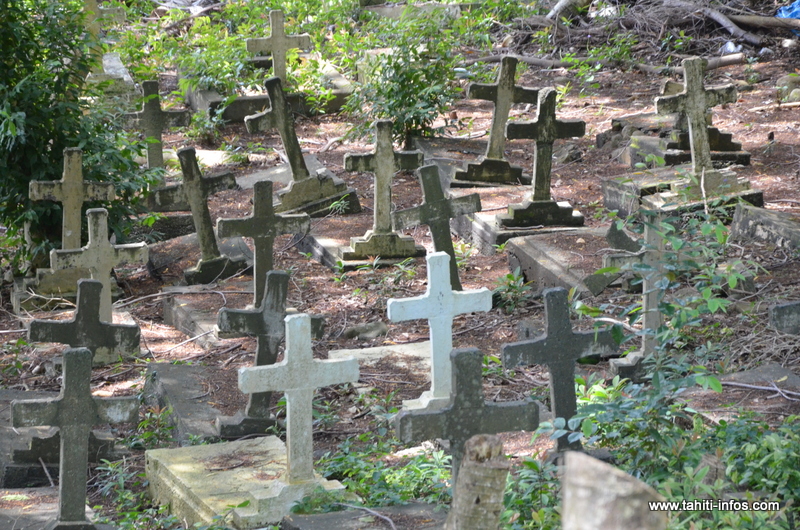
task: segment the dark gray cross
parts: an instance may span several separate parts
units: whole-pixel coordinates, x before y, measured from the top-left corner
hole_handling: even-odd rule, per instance
[[[553,146],[554,140],[559,139],[585,136],[585,122],[578,120],[556,120],[556,91],[551,88],[543,88],[538,95],[537,120],[513,122],[507,124],[506,133],[508,139],[533,139],[537,145],[534,158],[533,194],[532,201],[547,201],[551,199],[550,190]]]
[[[72,319],[67,321],[32,320],[28,328],[28,342],[50,342],[66,344],[75,348],[80,347],[89,349],[95,358],[110,358],[115,351],[126,352],[137,351],[140,339],[140,329],[138,325],[113,324],[101,321],[100,312],[103,284],[98,280],[80,279],[78,283],[77,307]]]
[[[541,364],[548,367],[550,374],[551,406],[554,417],[568,420],[577,414],[575,387],[575,361],[592,354],[595,348],[609,348],[616,351],[617,346],[609,330],[584,332],[573,332],[570,320],[567,290],[562,288],[544,290],[546,332],[537,339],[508,344],[503,346],[503,367],[509,370],[519,365]],[[569,449],[580,450],[581,446],[580,441],[569,443],[566,437],[562,436],[557,441],[558,452]]]
[[[502,58],[496,84],[487,84],[471,83],[467,88],[467,98],[491,101],[495,105],[486,157],[492,159],[504,159],[505,139],[506,126],[511,108],[516,103],[537,103],[539,90],[532,88],[526,88],[515,85],[515,73],[518,60],[510,55]]]
[[[377,120],[375,124],[376,148],[371,154],[345,154],[344,159],[345,170],[350,171],[372,172],[375,176],[374,191],[374,221],[372,233],[381,235],[388,234],[393,234],[391,215],[391,182],[396,172],[402,170],[415,170],[424,164],[424,157],[421,151],[412,151],[394,152],[392,138],[392,120]]]
[[[702,175],[704,171],[714,173],[711,155],[706,118],[707,109],[721,104],[735,102],[737,98],[737,91],[734,85],[727,85],[708,90],[704,88],[703,78],[707,64],[705,59],[695,57],[682,60],[684,72],[684,90],[679,94],[671,96],[658,97],[654,100],[657,114],[683,113],[688,121],[693,172],[698,177]],[[720,182],[709,182],[707,187],[711,192]]]
[[[403,410],[395,417],[395,428],[398,438],[405,442],[420,441],[436,439],[448,439],[451,445],[452,461],[452,483],[455,484],[466,441],[474,435],[526,430],[531,431],[537,429],[539,422],[538,405],[528,397],[521,401],[497,403],[485,401],[482,383],[482,365],[483,355],[478,349],[456,349],[451,352],[452,372],[452,389],[450,404],[444,408],[433,411],[424,409],[409,411]]]
[[[221,256],[214,232],[214,226],[212,222],[202,180],[202,175],[196,157],[196,150],[191,147],[185,147],[177,151],[183,175],[183,185],[186,198],[191,208],[193,221],[196,231],[203,261],[210,261]]]
[[[286,54],[289,49],[308,49],[312,46],[310,36],[306,34],[287,36],[285,32],[285,18],[282,10],[271,10],[269,14],[271,32],[268,38],[246,39],[247,51],[252,54],[268,53],[272,55],[273,74],[284,83],[286,82]]]
[[[166,128],[190,125],[190,112],[186,110],[179,110],[165,111],[161,109],[158,81],[151,80],[142,82],[143,94],[143,107],[141,111],[127,114],[137,126],[142,128],[145,136],[149,140],[147,146],[148,168],[157,168],[164,167],[162,140],[162,133]]]
[[[266,275],[266,290],[258,310],[238,310],[223,308],[218,313],[218,329],[223,332],[241,332],[255,335],[257,339],[257,347],[254,366],[263,366],[275,364],[279,351],[279,346],[285,335],[286,300],[288,289],[289,275],[282,271],[269,271]],[[272,392],[256,392],[250,394],[245,412],[246,418],[268,419],[270,415],[269,410]]]
[[[254,271],[253,275],[255,289],[254,304],[260,303],[264,296],[264,289],[267,272],[273,269],[273,246],[275,237],[282,234],[306,233],[310,227],[310,219],[307,214],[289,215],[290,214],[278,215],[274,214],[272,191],[273,183],[269,181],[259,181],[254,184],[253,212],[251,216],[239,219],[217,219],[217,235],[221,238],[236,236],[251,237],[254,241],[255,250]]]
[[[59,513],[58,518],[47,526],[47,530],[94,530],[95,526],[87,521],[85,513],[87,480],[89,435],[93,426],[101,424],[131,423],[137,421],[139,405],[137,397],[110,398],[102,399],[92,397],[90,386],[92,362],[92,354],[87,348],[66,350],[63,355],[63,382],[59,398],[17,401],[12,401],[13,426],[18,427],[54,426],[60,429],[60,452]]]
[[[450,257],[450,272],[451,286],[453,290],[462,290],[458,274],[456,259],[451,237],[450,224],[450,219],[463,215],[474,213],[481,210],[480,196],[476,193],[457,198],[446,198],[442,186],[438,172],[438,167],[434,165],[429,165],[418,169],[417,173],[422,186],[424,199],[420,206],[392,213],[392,217],[395,228],[401,229],[425,224],[429,226],[436,252],[446,252]]]
[[[49,200],[62,203],[62,249],[77,249],[81,247],[81,211],[83,203],[96,200],[103,201],[113,201],[115,194],[114,185],[110,183],[88,182],[83,180],[82,171],[82,150],[75,148],[65,148],[64,153],[63,172],[62,179],[50,182],[46,181],[30,181],[29,186],[29,198],[34,201]]]
[[[297,182],[308,179],[310,175],[301,150],[297,137],[292,113],[282,89],[282,81],[277,77],[271,77],[265,81],[264,86],[270,100],[270,109],[261,113],[244,118],[248,132],[252,133],[264,131],[274,128],[278,131],[291,169],[293,181]]]

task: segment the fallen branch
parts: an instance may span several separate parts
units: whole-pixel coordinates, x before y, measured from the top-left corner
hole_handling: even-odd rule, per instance
[[[764,386],[741,383],[726,381],[721,381],[721,385],[740,388],[744,388],[757,390],[774,391],[779,390],[777,391],[785,396],[783,397],[788,397],[785,395],[800,396],[800,393],[782,389],[777,389],[773,381],[771,386]]]
[[[726,15],[733,23],[745,25],[752,27],[761,28],[795,29],[800,29],[800,19],[792,19],[772,17],[768,17],[753,15]]]
[[[568,68],[580,62],[587,62],[593,64],[600,64],[603,66],[617,66],[620,61],[606,60],[598,60],[587,57],[578,57],[574,58],[569,61],[562,61],[515,55],[510,55],[519,61],[531,65],[546,69],[559,68]],[[463,66],[469,66],[481,62],[490,63],[501,62],[502,58],[506,56],[504,53],[499,55],[495,55],[480,57],[464,61]]]
[[[791,102],[790,103],[774,104],[765,106],[755,107],[747,110],[751,112],[756,112],[770,110],[774,110],[783,108],[787,108],[800,107],[800,102]]]
[[[663,4],[667,7],[676,7],[699,13],[715,21],[732,35],[737,38],[754,45],[761,45],[762,41],[761,37],[741,29],[729,18],[720,12],[709,7],[703,7],[687,2],[680,0],[668,0]]]
[[[746,63],[746,59],[744,53],[737,53],[718,57],[708,58],[706,70],[711,70],[727,66]],[[683,75],[683,67],[659,67],[642,64],[635,64],[634,68],[647,73],[659,75],[671,75],[676,74]]]

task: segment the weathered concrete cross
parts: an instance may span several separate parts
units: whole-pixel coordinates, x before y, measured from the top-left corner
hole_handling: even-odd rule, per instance
[[[150,80],[142,82],[143,94],[143,107],[141,111],[126,114],[136,126],[141,127],[148,142],[147,147],[148,168],[159,168],[164,167],[162,139],[163,129],[189,125],[191,115],[188,110],[174,110],[168,111],[162,110],[159,95],[159,82]]]
[[[485,100],[493,102],[495,107],[493,115],[487,150],[484,158],[480,164],[469,164],[467,171],[457,171],[455,178],[460,180],[502,182],[518,182],[522,176],[522,168],[512,167],[504,158],[504,152],[506,141],[506,126],[511,108],[516,103],[537,103],[539,89],[515,86],[515,78],[517,58],[505,55],[502,59],[496,83],[492,84],[471,83],[467,88],[467,98]]]
[[[115,324],[101,321],[100,312],[103,284],[98,280],[80,279],[78,283],[77,307],[72,319],[67,321],[33,320],[28,326],[28,341],[33,342],[50,342],[66,344],[74,348],[81,347],[89,349],[92,353],[95,364],[103,364],[115,361],[118,357],[138,350],[140,338],[140,329],[138,325]]]
[[[390,320],[396,322],[425,318],[429,321],[431,352],[431,390],[422,394],[420,398],[409,405],[416,408],[441,407],[449,400],[452,388],[450,353],[452,349],[452,329],[453,319],[456,315],[481,311],[489,311],[492,306],[492,293],[485,287],[478,290],[464,291],[454,290],[448,281],[448,263],[451,259],[446,253],[437,252],[427,256],[428,281],[425,295],[404,299],[392,299],[387,302],[387,313]]]
[[[556,120],[556,91],[551,88],[543,88],[538,94],[537,120],[533,121],[523,121],[507,123],[506,134],[508,139],[533,139],[536,144],[534,159],[533,192],[532,201],[545,201],[550,200],[551,177],[553,144],[556,139],[576,137],[581,137],[585,135],[585,122],[578,120]]]
[[[446,198],[440,180],[437,166],[429,165],[418,169],[417,173],[422,186],[424,199],[422,205],[393,213],[392,217],[395,228],[400,229],[426,224],[429,226],[436,252],[446,252],[450,257],[450,275],[451,285],[454,290],[461,290],[454,248],[452,243],[450,227],[450,219],[463,215],[474,213],[481,210],[480,197],[477,193],[457,198]]]
[[[539,412],[538,405],[528,397],[521,401],[497,403],[485,401],[482,383],[482,365],[483,355],[478,349],[459,349],[451,351],[449,362],[453,364],[452,379],[452,391],[449,403],[445,408],[436,410],[403,410],[395,417],[395,427],[398,438],[405,442],[439,439],[450,440],[452,456],[452,483],[455,484],[466,441],[476,434],[493,434],[512,431],[535,431],[539,423]]]
[[[115,193],[114,185],[110,183],[88,182],[83,180],[82,171],[82,150],[75,148],[65,148],[64,153],[64,166],[62,179],[53,182],[39,181],[30,181],[29,186],[29,198],[34,201],[49,200],[62,203],[62,249],[77,249],[81,247],[81,215],[82,203],[90,201],[110,201],[114,199]]]
[[[703,180],[704,194],[715,195],[720,186],[724,185],[724,178],[720,172],[713,170],[706,117],[707,109],[721,104],[736,102],[737,92],[735,85],[728,85],[706,90],[704,87],[703,78],[707,64],[705,59],[695,57],[682,60],[684,72],[684,90],[678,95],[658,97],[654,100],[657,114],[683,113],[688,123],[693,173],[699,179]]]
[[[417,169],[424,164],[424,158],[421,151],[409,151],[395,152],[393,149],[391,120],[377,120],[375,124],[376,148],[371,154],[345,154],[344,163],[346,171],[372,172],[375,176],[374,189],[374,218],[373,229],[360,238],[352,238],[351,245],[355,255],[360,257],[379,256],[385,258],[414,256],[416,250],[414,241],[409,238],[404,238],[392,230],[392,221],[391,216],[392,202],[391,183],[396,171]]]
[[[265,282],[268,271],[272,270],[273,264],[273,245],[276,236],[283,234],[293,234],[309,232],[310,220],[308,214],[278,215],[274,213],[271,181],[259,181],[254,184],[253,212],[251,216],[239,219],[217,219],[217,235],[221,238],[236,236],[250,237],[254,240],[255,252],[253,280],[255,288],[254,304],[260,303],[264,297]]]
[[[542,336],[536,339],[503,345],[503,367],[509,370],[519,365],[539,364],[548,366],[550,373],[551,406],[554,417],[568,420],[577,414],[575,387],[575,361],[591,354],[595,349],[606,348],[616,350],[617,346],[609,330],[585,332],[573,332],[570,321],[567,291],[562,288],[544,290],[546,331]],[[563,436],[557,439],[558,452],[569,449],[580,450],[581,446],[580,441],[568,442],[567,438]]]
[[[99,316],[100,321],[112,323],[112,296],[110,279],[113,268],[125,262],[146,263],[149,255],[147,244],[143,242],[123,245],[113,245],[109,242],[107,221],[108,217],[108,211],[102,208],[87,210],[89,239],[87,245],[79,249],[71,250],[51,250],[50,255],[51,268],[55,269],[74,268],[86,268],[90,270],[92,280],[99,280],[102,285],[102,291]]]
[[[245,393],[280,391],[286,395],[287,433],[287,477],[290,484],[314,480],[313,463],[313,443],[312,400],[316,388],[357,381],[359,377],[359,368],[357,360],[353,358],[338,360],[317,360],[313,358],[311,339],[311,319],[305,314],[286,316],[286,346],[283,360],[276,364],[239,369],[239,389]]]
[[[197,162],[195,149],[191,147],[186,147],[179,150],[177,154],[180,162],[184,181],[183,185],[186,198],[189,203],[201,253],[201,258],[195,267],[184,270],[184,276],[188,284],[203,283],[210,283],[216,279],[226,278],[246,267],[244,258],[234,259],[221,255],[216,239],[202,180],[202,176]]]
[[[46,527],[50,530],[94,530],[95,526],[87,521],[85,513],[88,465],[89,436],[93,425],[136,422],[138,415],[139,403],[136,397],[111,398],[101,399],[92,397],[90,388],[92,361],[92,354],[87,348],[66,350],[63,355],[63,381],[60,396],[54,399],[12,401],[13,426],[19,427],[54,426],[60,429],[59,517]]]
[[[278,78],[284,83],[286,82],[286,54],[289,49],[309,49],[312,44],[310,36],[306,34],[287,36],[285,32],[285,18],[282,10],[271,10],[269,14],[271,32],[268,38],[246,39],[247,51],[252,54],[268,53],[272,55],[273,75]]]

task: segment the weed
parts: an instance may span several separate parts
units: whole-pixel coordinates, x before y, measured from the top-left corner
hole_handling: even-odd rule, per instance
[[[454,245],[454,250],[456,258],[456,261],[458,268],[464,268],[468,263],[469,259],[475,251],[474,247],[469,243],[465,241],[460,241]]]
[[[173,442],[172,432],[174,427],[170,422],[169,416],[172,414],[172,409],[154,406],[148,408],[144,415],[144,417],[137,426],[136,432],[126,439],[126,444],[132,449],[150,449],[160,447],[169,444]]]
[[[497,286],[492,293],[498,301],[498,305],[508,313],[512,313],[518,308],[530,299],[532,295],[530,282],[526,282],[524,276],[521,271],[519,266],[514,271],[507,274],[496,282]]]
[[[329,208],[329,215],[345,215],[348,205],[348,200],[349,194],[346,195],[330,204]]]
[[[345,265],[341,260],[337,260],[337,261],[333,268],[334,272],[334,281],[337,283],[344,283],[347,278],[347,273],[345,270]]]

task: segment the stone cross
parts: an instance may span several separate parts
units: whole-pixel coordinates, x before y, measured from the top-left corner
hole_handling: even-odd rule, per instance
[[[506,126],[512,105],[519,103],[537,103],[539,90],[515,85],[515,75],[518,60],[510,55],[502,58],[496,84],[487,84],[471,83],[467,89],[467,98],[492,101],[495,107],[487,151],[485,157],[492,159],[504,159]]]
[[[446,252],[450,257],[450,276],[452,288],[456,290],[461,290],[454,248],[452,243],[450,227],[450,219],[463,215],[477,212],[481,210],[480,197],[477,193],[457,198],[446,198],[440,180],[437,166],[429,165],[418,169],[417,172],[422,186],[424,199],[422,205],[393,213],[392,217],[395,228],[400,229],[425,224],[429,226],[436,252]]]
[[[306,33],[299,35],[287,36],[285,32],[285,18],[282,10],[271,10],[269,14],[271,32],[268,38],[246,39],[247,51],[252,54],[268,53],[272,55],[273,75],[278,78],[284,83],[286,82],[286,54],[289,49],[309,49],[312,44],[310,36]]]
[[[274,365],[279,352],[279,347],[285,336],[286,301],[289,278],[288,274],[282,271],[269,271],[266,275],[266,291],[263,296],[260,306],[257,310],[239,310],[223,308],[218,313],[218,329],[223,332],[237,331],[255,335],[257,344],[254,366]],[[257,392],[250,394],[245,413],[246,419],[252,419],[252,423],[262,423],[270,417],[269,410],[272,392]]]
[[[503,346],[503,367],[509,370],[519,365],[541,364],[548,367],[550,374],[551,406],[554,417],[568,420],[577,414],[575,387],[575,361],[588,355],[598,346],[616,350],[617,346],[609,330],[581,332],[573,332],[570,321],[567,291],[562,288],[544,290],[546,333],[537,339],[508,344]],[[580,450],[581,446],[580,441],[568,442],[567,438],[563,436],[557,439],[558,452],[569,449]]]
[[[82,150],[75,148],[65,148],[64,153],[63,175],[62,179],[53,182],[39,181],[30,181],[29,186],[29,198],[34,201],[49,200],[62,203],[62,249],[77,249],[81,247],[81,215],[82,203],[90,201],[113,201],[115,194],[114,185],[110,183],[88,182],[83,180],[82,171]]]
[[[255,288],[254,304],[260,303],[264,297],[265,282],[268,271],[272,270],[273,264],[273,246],[275,237],[282,234],[292,234],[309,232],[310,224],[310,217],[306,214],[290,215],[277,215],[273,212],[272,181],[261,181],[254,184],[253,212],[251,216],[239,219],[217,219],[217,235],[221,238],[236,236],[250,237],[254,240],[255,252],[253,280]]]
[[[145,136],[149,140],[147,146],[148,168],[159,168],[164,167],[162,139],[162,132],[167,128],[189,125],[191,115],[188,110],[176,110],[168,111],[162,110],[159,95],[159,82],[151,80],[142,83],[144,97],[142,111],[126,114],[137,126],[141,127]]]
[[[734,85],[727,85],[708,90],[704,88],[703,77],[708,62],[704,59],[695,57],[682,60],[684,72],[684,90],[679,94],[671,96],[658,97],[654,100],[657,114],[683,113],[688,123],[693,173],[700,179],[705,173],[706,181],[706,189],[712,194],[721,183],[720,173],[713,170],[706,117],[707,109],[721,104],[735,102],[737,98],[737,91]]]
[[[59,397],[52,399],[22,400],[12,402],[13,426],[19,427],[54,426],[60,428],[59,514],[56,521],[50,523],[47,528],[53,530],[92,530],[96,527],[88,522],[85,514],[88,461],[89,437],[92,427],[99,424],[134,423],[138,417],[139,402],[136,397],[111,398],[103,399],[92,397],[90,388],[92,361],[92,354],[87,348],[66,350],[63,355],[63,382]]]
[[[313,358],[311,339],[311,318],[305,314],[286,316],[286,344],[283,361],[272,365],[239,369],[239,387],[242,392],[249,393],[276,391],[284,392],[286,397],[287,429],[287,476],[289,484],[314,481],[313,462],[313,443],[312,400],[316,388],[357,381],[359,377],[359,367],[356,358],[337,360],[317,360]]]
[[[448,439],[451,445],[452,461],[452,483],[456,484],[457,477],[466,441],[476,434],[493,434],[512,431],[535,431],[539,423],[539,412],[538,405],[528,397],[521,401],[497,403],[485,401],[482,383],[482,365],[483,355],[478,349],[456,349],[451,352],[450,360],[453,365],[452,378],[452,393],[448,404],[444,409],[430,410],[403,410],[395,418],[395,427],[398,438],[405,442],[439,439]]]
[[[378,255],[385,258],[404,257],[415,254],[415,245],[413,241],[408,242],[393,231],[391,215],[392,203],[391,183],[396,171],[417,169],[424,164],[424,158],[421,151],[409,151],[395,152],[393,149],[391,120],[376,120],[375,125],[376,147],[371,154],[346,154],[344,158],[345,170],[350,171],[372,172],[375,176],[374,189],[374,218],[373,229],[358,239],[354,238],[351,244],[356,254],[361,256]],[[393,248],[396,253],[392,255]]]
[[[452,327],[453,319],[456,315],[474,312],[484,312],[492,309],[492,292],[485,287],[478,290],[464,291],[454,290],[448,281],[448,263],[451,258],[446,253],[437,252],[427,256],[427,267],[428,281],[425,295],[404,299],[392,299],[387,302],[387,313],[390,320],[396,322],[418,319],[427,319],[429,324],[431,349],[431,390],[420,397],[419,404],[423,407],[432,406],[439,407],[446,403],[452,391],[450,353],[453,349],[452,340]]]
[[[576,137],[581,137],[585,135],[585,122],[578,120],[556,120],[556,91],[551,88],[543,88],[538,94],[537,121],[529,121],[509,122],[506,127],[506,134],[508,139],[533,139],[536,144],[534,159],[533,192],[532,201],[546,201],[551,199],[550,193],[553,144],[556,139]]]
[[[74,268],[86,268],[90,270],[91,278],[100,281],[103,291],[100,302],[100,321],[112,323],[112,298],[110,277],[113,268],[124,262],[143,263],[148,261],[148,248],[145,242],[121,245],[113,245],[109,242],[107,221],[108,217],[108,211],[102,208],[87,210],[89,239],[87,245],[79,249],[71,250],[51,250],[50,255],[51,268],[55,269]]]
[[[74,348],[80,347],[90,349],[96,364],[101,363],[113,362],[120,352],[132,352],[138,350],[140,338],[140,330],[138,325],[113,324],[109,321],[103,322],[100,318],[100,308],[102,304],[102,283],[96,280],[82,279],[78,281],[77,307],[72,319],[67,321],[32,320],[28,328],[28,342],[52,342],[66,344]]]

